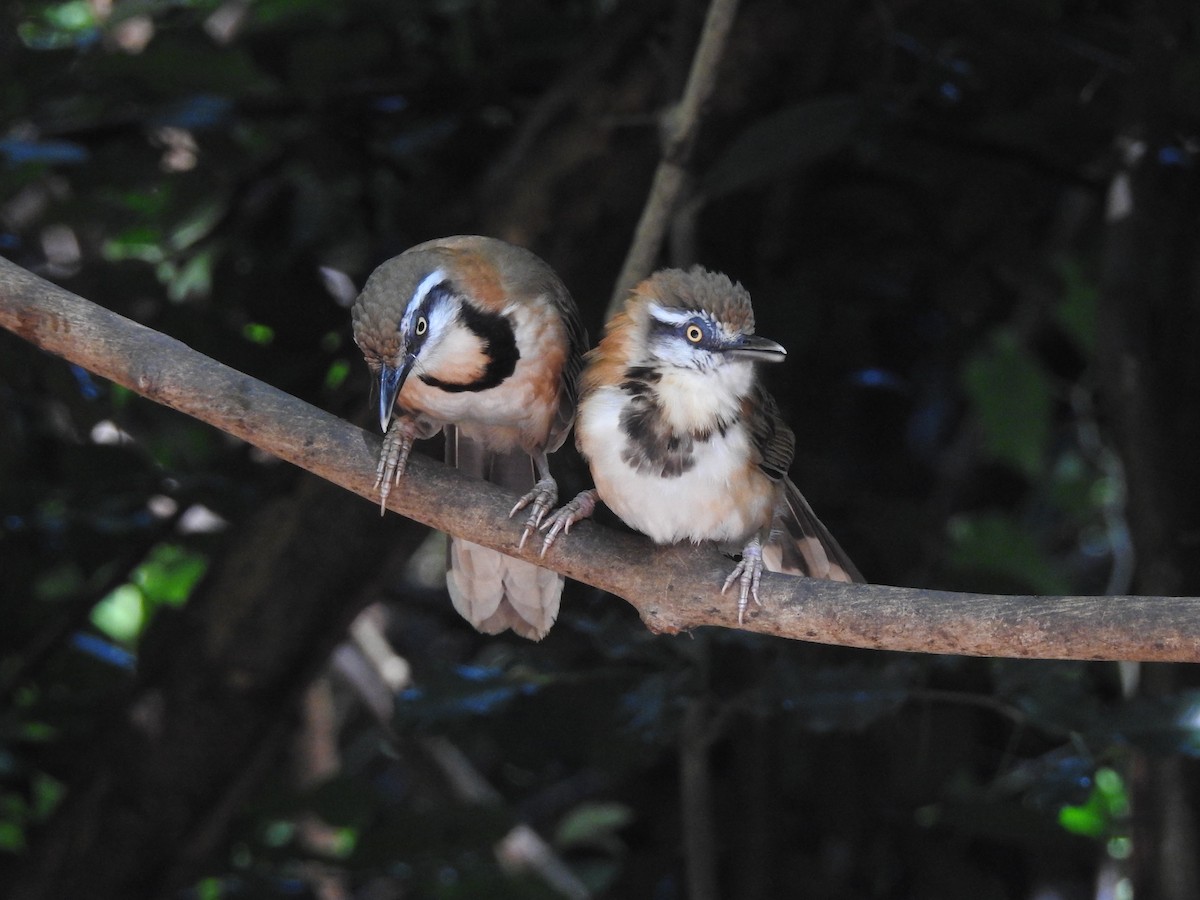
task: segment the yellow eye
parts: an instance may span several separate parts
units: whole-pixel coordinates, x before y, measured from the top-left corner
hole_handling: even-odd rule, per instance
[[[415,334],[418,336],[423,336],[428,329],[428,324],[425,316],[420,316],[417,321],[415,328]]]
[[[704,334],[701,328],[695,324],[690,324],[685,331],[685,336],[688,341],[694,344],[700,343],[703,338]]]

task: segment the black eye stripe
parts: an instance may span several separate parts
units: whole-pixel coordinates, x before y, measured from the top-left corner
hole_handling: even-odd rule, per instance
[[[415,350],[428,335],[430,316],[433,307],[437,304],[451,299],[453,295],[452,287],[449,281],[442,281],[428,289],[411,315],[413,343]],[[403,323],[403,318],[397,327],[400,328]]]
[[[482,343],[488,360],[485,370],[478,380],[468,383],[449,383],[428,375],[419,376],[424,383],[448,392],[477,392],[495,387],[512,375],[520,358],[512,322],[503,315],[478,309],[469,303],[462,303],[459,313],[461,323],[478,337]]]

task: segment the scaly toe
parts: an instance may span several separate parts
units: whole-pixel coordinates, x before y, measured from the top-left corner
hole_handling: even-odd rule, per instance
[[[546,518],[540,526],[540,530],[546,531],[546,535],[543,541],[540,556],[544,557],[560,534],[569,534],[572,519],[570,515],[562,515],[568,509],[565,507],[553,515]]]
[[[530,536],[536,532],[536,526],[531,522],[526,522],[518,543],[518,549],[523,549]]]
[[[743,624],[744,619],[744,615],[749,605],[749,600],[752,593],[757,603],[757,591],[754,585],[755,581],[752,570],[753,567],[749,567],[741,574],[738,604],[738,621],[739,625]]]
[[[560,534],[568,534],[572,525],[592,515],[596,505],[596,494],[593,489],[582,492],[558,510],[544,519],[540,526],[540,530],[547,532],[542,545],[541,556],[545,556]]]
[[[761,606],[758,592],[763,566],[761,544],[756,536],[744,547],[741,559],[727,578],[722,588],[722,594],[733,584],[735,580],[739,582],[739,592],[737,608],[739,625],[743,624],[745,612],[752,596],[757,605]]]
[[[557,486],[553,479],[547,478],[537,482],[532,489],[519,499],[508,514],[510,518],[522,509],[530,508],[518,546],[519,549],[523,548],[529,537],[538,530],[540,526],[557,499]]]
[[[380,506],[381,516],[386,510],[386,502],[393,486],[398,484],[406,469],[407,462],[413,445],[412,424],[409,420],[399,418],[393,420],[384,437],[377,466],[375,488],[379,490],[381,501]]]

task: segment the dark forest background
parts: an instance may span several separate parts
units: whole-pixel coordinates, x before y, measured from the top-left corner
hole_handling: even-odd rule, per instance
[[[777,898],[1198,898],[1196,753],[1200,752],[1200,696],[1191,667],[933,657],[846,650],[711,629],[674,637],[649,635],[628,605],[570,583],[559,623],[542,644],[476,635],[452,610],[440,582],[441,538],[5,334],[0,334],[0,895],[24,898]],[[792,477],[872,582],[986,592],[1200,595],[1200,178],[1200,7],[1186,0],[808,0],[744,0],[689,162],[690,183],[661,262],[719,268],[750,288],[762,332],[789,348],[788,362],[763,373],[799,439]],[[663,121],[680,95],[707,6],[698,0],[16,0],[0,6],[0,253],[52,281],[368,428],[370,387],[331,268],[360,284],[376,264],[421,240],[453,233],[487,233],[533,248],[560,271],[596,336],[659,156]],[[566,490],[585,482],[577,460],[559,455]]]

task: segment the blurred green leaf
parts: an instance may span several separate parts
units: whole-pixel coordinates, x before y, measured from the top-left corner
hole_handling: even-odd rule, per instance
[[[584,803],[569,812],[558,825],[555,835],[555,844],[564,849],[580,846],[612,847],[616,832],[628,826],[634,819],[633,810],[621,803]]]
[[[188,248],[209,234],[214,225],[227,210],[227,203],[223,198],[206,202],[191,211],[175,225],[167,237],[167,241],[174,250],[182,250]]]
[[[349,360],[343,359],[338,359],[331,363],[324,380],[324,385],[327,390],[336,390],[342,386],[352,371],[352,365]]]
[[[50,50],[68,47],[90,39],[98,26],[94,8],[87,0],[70,0],[66,3],[45,5],[41,10],[41,21],[27,19],[18,25],[17,32],[26,46],[39,50]]]
[[[1011,331],[1003,330],[996,333],[991,343],[967,362],[963,376],[965,386],[983,431],[985,445],[990,455],[1034,479],[1042,475],[1046,466],[1051,430],[1052,394],[1048,376],[1043,368],[1019,343]]]
[[[173,271],[167,279],[168,287],[168,297],[175,302],[180,302],[194,296],[207,296],[211,293],[213,256],[212,252],[202,252],[194,255],[184,264]]]
[[[0,851],[14,853],[26,849],[25,829],[18,823],[0,818]]]
[[[1089,358],[1093,357],[1096,349],[1098,296],[1097,286],[1080,263],[1072,260],[1062,260],[1057,268],[1065,292],[1054,309],[1055,316],[1063,327]]]
[[[42,821],[54,811],[62,800],[66,793],[66,788],[59,780],[45,773],[36,773],[33,780],[32,814],[37,821]]]
[[[159,544],[154,547],[146,560],[135,569],[132,578],[133,584],[140,588],[145,599],[155,605],[167,605],[178,606],[184,603],[207,569],[207,558],[201,554],[177,544]]]
[[[150,263],[162,262],[166,255],[162,242],[162,235],[156,230],[146,226],[139,226],[128,230],[105,241],[102,248],[103,255],[106,260],[114,262],[130,259],[135,259]]]
[[[272,343],[275,336],[274,329],[267,325],[259,323],[248,323],[242,327],[242,335],[250,342],[261,345],[268,345]]]
[[[200,880],[193,888],[197,900],[219,900],[226,895],[223,884],[222,879],[215,877],[211,877]]]
[[[1129,813],[1129,798],[1123,780],[1117,772],[1109,767],[1096,772],[1094,787],[1084,804],[1063,806],[1059,813],[1059,823],[1068,832],[1094,838],[1111,837],[1124,827],[1122,823]]]
[[[1055,595],[1069,593],[1070,583],[1041,545],[1030,529],[1011,517],[996,513],[956,516],[949,524],[950,547],[949,562],[954,568],[967,572],[989,573],[1001,576],[1013,586],[1034,593]]]
[[[268,847],[277,848],[283,847],[291,843],[295,836],[296,828],[294,821],[276,820],[264,824],[262,831],[262,840]]]
[[[112,591],[94,608],[91,618],[93,624],[102,632],[117,641],[130,644],[136,641],[147,621],[143,592],[134,584],[124,584]]]
[[[96,26],[97,22],[92,5],[84,0],[70,0],[68,2],[48,7],[42,12],[46,19],[53,27],[66,31],[78,31]]]

